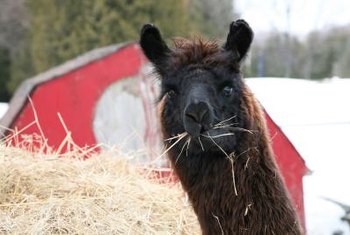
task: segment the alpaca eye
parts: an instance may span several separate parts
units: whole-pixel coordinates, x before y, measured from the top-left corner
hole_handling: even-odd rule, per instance
[[[233,93],[233,88],[229,86],[225,86],[223,90],[224,95],[228,97],[232,95]]]
[[[170,90],[166,93],[169,98],[173,97],[174,95],[175,97],[175,93],[176,94],[174,90]]]

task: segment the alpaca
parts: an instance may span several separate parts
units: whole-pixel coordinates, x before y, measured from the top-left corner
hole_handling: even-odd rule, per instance
[[[240,71],[241,63],[246,55],[253,38],[253,32],[245,20],[238,20],[231,23],[227,39],[223,46],[214,41],[207,41],[197,38],[192,40],[180,39],[174,40],[174,48],[169,48],[163,39],[157,27],[150,24],[144,25],[141,31],[140,45],[147,58],[152,62],[161,82],[161,91],[159,103],[161,126],[165,144],[168,146],[168,157],[187,194],[200,223],[202,233],[206,235],[229,234],[302,234],[295,210],[292,205],[275,162],[265,122],[260,106],[244,82]]]

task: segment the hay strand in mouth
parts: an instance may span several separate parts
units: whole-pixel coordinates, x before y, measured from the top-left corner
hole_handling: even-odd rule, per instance
[[[178,161],[181,156],[181,155],[184,150],[187,144],[186,155],[187,157],[188,153],[187,153],[191,139],[191,138],[189,135],[188,138],[183,145],[180,152],[177,157],[175,162],[175,166],[176,165]]]
[[[212,141],[220,150],[221,151],[222,151],[230,162],[231,166],[232,178],[234,190],[236,196],[238,196],[238,192],[237,190],[235,178],[234,163],[234,158],[233,160],[234,153],[228,154],[223,149],[220,145],[215,142],[213,138],[212,139],[209,133],[210,132],[207,132],[207,137],[209,137]]]
[[[236,126],[235,125],[239,124],[237,123],[227,123],[231,120],[237,116],[235,115],[231,117],[221,121],[220,122],[215,124],[212,128],[213,129],[228,129],[234,131],[238,131],[247,132],[251,134],[253,134],[254,131],[253,130],[249,130],[245,128]]]
[[[200,136],[198,136],[198,141],[201,147],[202,151],[205,151],[204,147],[200,138]]]
[[[213,126],[212,130],[213,129],[223,129],[234,126],[236,124],[228,124],[224,125],[219,125],[215,126],[217,125]]]
[[[188,156],[188,153],[191,140],[191,136],[189,136],[187,142],[188,142],[187,145],[186,152],[186,156]]]
[[[211,136],[207,135],[201,135],[201,136],[214,139],[217,138],[221,138],[227,136],[232,136],[236,134],[232,133],[225,133],[223,134],[215,135]]]
[[[183,133],[177,135],[177,136],[169,138],[170,139],[165,139],[165,141],[169,141],[169,140],[171,141],[175,139],[177,140],[171,145],[171,146],[164,150],[165,151],[156,158],[151,162],[156,162],[161,158],[165,156],[170,150],[184,138],[189,134],[187,132],[183,132]]]
[[[212,213],[212,215],[216,220],[217,221],[221,231],[221,234],[224,235],[225,234],[223,230],[222,226],[218,217],[219,216],[217,216]]]
[[[234,115],[230,117],[226,119],[225,119],[214,125],[215,126],[217,127],[221,125],[226,125],[226,123],[235,118],[236,118],[236,115]]]
[[[233,181],[235,195],[238,196],[238,194],[235,178],[234,163],[234,158],[233,160],[234,155],[235,154],[231,153],[228,158],[231,164],[232,182]]]
[[[254,131],[253,130],[249,130],[241,127],[230,127],[231,130],[237,131],[248,132],[250,134],[254,134]]]

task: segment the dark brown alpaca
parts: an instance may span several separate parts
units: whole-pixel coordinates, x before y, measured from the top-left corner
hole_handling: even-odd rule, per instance
[[[170,49],[163,40],[158,29],[152,25],[145,25],[142,30],[140,44],[145,54],[153,64],[161,80],[161,93],[159,101],[162,129],[166,145],[170,147],[169,158],[191,202],[199,220],[203,234],[209,235],[228,234],[273,234],[277,235],[294,234],[301,234],[299,223],[275,163],[265,122],[261,109],[254,97],[243,81],[240,71],[240,65],[250,46],[253,36],[253,32],[245,21],[239,20],[231,24],[227,40],[222,48],[214,42],[199,40],[176,40],[174,48]]]

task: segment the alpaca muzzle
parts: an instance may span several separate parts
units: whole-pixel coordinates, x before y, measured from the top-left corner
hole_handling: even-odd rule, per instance
[[[208,103],[200,101],[195,100],[195,101],[190,103],[185,109],[184,116],[183,120],[185,129],[192,137],[196,138],[200,136],[200,134],[210,129],[212,125],[213,119],[212,109],[210,107]]]

